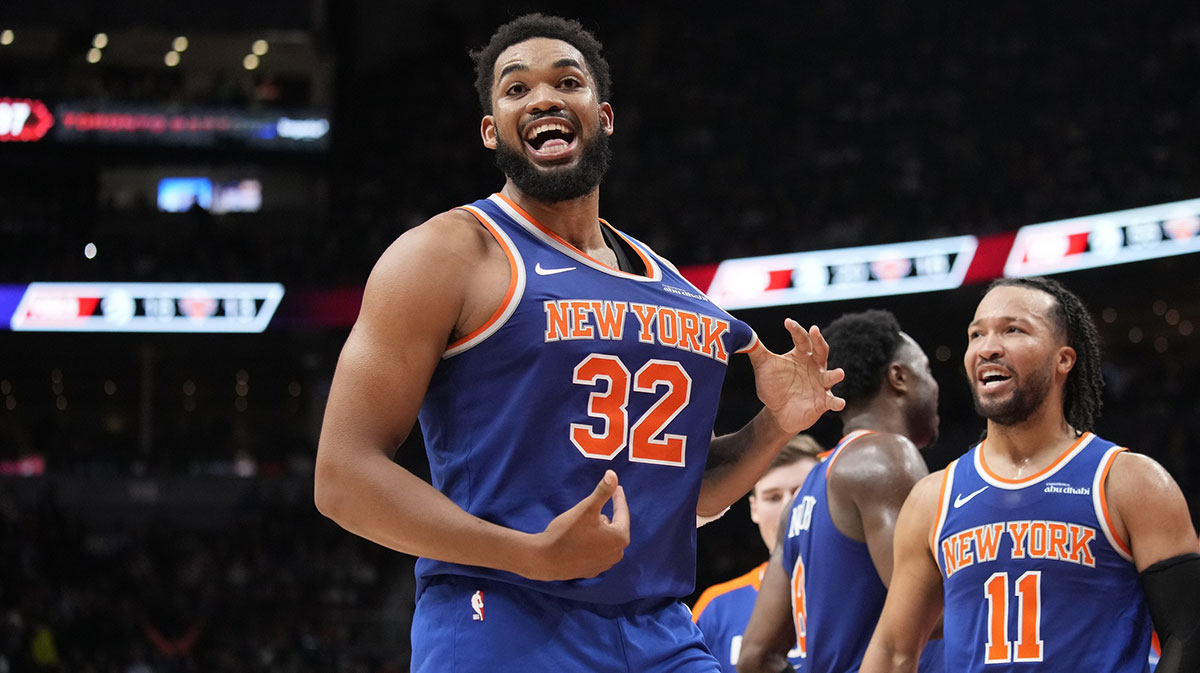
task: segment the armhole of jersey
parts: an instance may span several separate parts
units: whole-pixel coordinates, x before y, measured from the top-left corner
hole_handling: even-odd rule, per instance
[[[953,474],[959,459],[955,459],[945,468],[938,500],[938,507],[933,530],[930,540],[930,547],[935,563],[944,576],[945,571],[942,566],[938,551],[938,540],[944,526],[949,509],[950,499],[953,489]]]
[[[876,431],[863,429],[854,431],[842,438],[834,448],[830,450],[828,459],[826,460],[825,475],[828,478],[833,465],[837,460],[841,453],[841,449],[847,445],[858,439],[869,435],[876,434]]]
[[[1116,535],[1110,514],[1105,489],[1108,474],[1116,458],[1120,453],[1129,450],[1125,447],[1112,447],[1106,453],[1097,468],[1092,489],[1092,499],[1098,521],[1108,542],[1119,555],[1126,560],[1132,562],[1133,558],[1130,547]]]
[[[462,209],[473,215],[488,232],[495,238],[507,257],[510,268],[510,283],[504,298],[500,305],[484,324],[469,334],[451,343],[442,355],[443,359],[457,355],[479,344],[505,324],[515,310],[523,293],[526,281],[524,265],[519,252],[515,245],[505,232],[491,220],[489,216],[481,210],[472,206],[463,206]]]
[[[626,235],[614,227],[601,217],[600,222],[610,231],[617,236],[624,240],[626,244],[636,252],[640,258],[646,273],[646,277],[656,281],[662,279],[662,273],[658,262],[630,237]],[[663,259],[663,263],[670,264],[667,260]],[[672,265],[671,267],[677,274],[678,272]]]
[[[737,353],[749,353],[762,345],[756,333],[752,331],[752,340],[744,347],[735,351]]]

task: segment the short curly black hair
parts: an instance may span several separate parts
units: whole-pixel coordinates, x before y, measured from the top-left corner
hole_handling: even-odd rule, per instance
[[[1063,405],[1065,418],[1077,432],[1091,431],[1102,407],[1102,390],[1104,385],[1098,332],[1089,312],[1079,297],[1056,280],[1044,277],[999,278],[990,284],[984,294],[998,287],[1006,286],[1025,287],[1041,291],[1051,296],[1057,302],[1051,317],[1067,345],[1076,351],[1076,362],[1065,383]]]
[[[843,314],[821,330],[830,347],[828,365],[830,369],[841,367],[845,373],[845,379],[834,386],[833,393],[845,399],[847,407],[871,398],[878,391],[888,365],[893,361],[902,343],[901,328],[895,316],[888,310],[873,309],[861,312]]]
[[[584,58],[584,64],[594,81],[601,102],[610,101],[612,85],[608,63],[602,55],[603,46],[593,34],[576,21],[536,13],[521,16],[499,27],[484,47],[469,53],[474,62],[476,76],[475,85],[484,114],[492,114],[492,91],[495,63],[500,54],[509,47],[529,39],[541,37],[560,40],[573,46]]]

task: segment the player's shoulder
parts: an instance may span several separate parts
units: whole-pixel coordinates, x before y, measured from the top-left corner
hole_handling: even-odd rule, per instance
[[[888,432],[871,432],[860,436],[843,446],[828,469],[831,481],[876,482],[901,478],[913,482],[925,474],[924,460],[916,446],[906,436]]]
[[[379,277],[386,278],[393,275],[416,272],[425,274],[439,270],[446,271],[465,268],[460,264],[470,263],[486,254],[492,238],[470,213],[462,209],[452,209],[438,214],[406,231],[393,241],[379,258],[372,272],[372,278]]]
[[[1148,497],[1152,498],[1157,494],[1174,494],[1178,489],[1178,485],[1168,471],[1159,463],[1149,456],[1127,450],[1114,454],[1105,484],[1108,498],[1115,504],[1142,502]]]

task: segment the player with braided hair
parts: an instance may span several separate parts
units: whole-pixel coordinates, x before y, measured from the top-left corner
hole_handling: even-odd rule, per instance
[[[978,413],[988,420],[985,439],[943,470],[920,481],[905,502],[896,527],[896,567],[887,600],[861,669],[865,673],[915,671],[921,648],[943,609],[946,671],[1001,673],[1067,671],[1142,673],[1147,670],[1152,620],[1164,642],[1160,673],[1200,670],[1200,559],[1186,501],[1172,477],[1154,461],[1096,436],[1090,431],[1101,406],[1098,335],[1081,300],[1055,280],[1034,278],[997,280],[985,293],[968,328],[964,364]]]

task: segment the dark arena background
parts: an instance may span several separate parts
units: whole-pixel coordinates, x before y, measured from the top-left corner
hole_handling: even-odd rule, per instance
[[[313,464],[325,395],[373,261],[396,236],[441,211],[498,190],[503,181],[481,141],[469,50],[482,45],[497,25],[527,10],[564,11],[535,3],[455,1],[86,2],[17,0],[0,8],[0,672],[407,671],[413,559],[359,539],[319,515],[312,504]],[[573,13],[604,42],[614,77],[615,160],[601,191],[604,218],[654,246],[778,350],[786,347],[785,316],[820,325],[851,309],[889,308],[930,355],[941,390],[941,439],[926,452],[930,469],[942,468],[981,434],[961,372],[966,326],[986,281],[1004,274],[1052,274],[1085,298],[1103,335],[1107,388],[1098,433],[1161,461],[1200,515],[1200,270],[1200,6],[1192,3],[928,3],[915,7],[822,0],[785,6],[620,3]],[[697,589],[742,573],[767,557],[744,502],[698,533]],[[716,431],[735,429],[758,409],[747,361],[732,366]],[[396,454],[406,468],[429,474],[418,436]],[[827,447],[838,439],[837,419],[826,417],[811,432]]]

